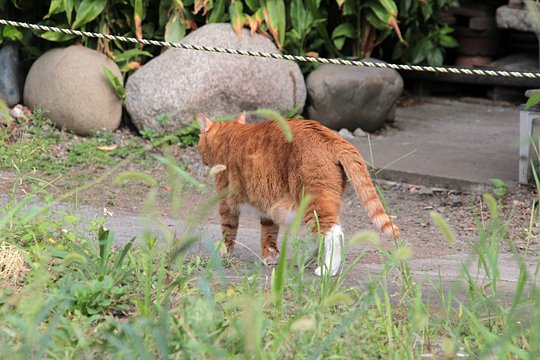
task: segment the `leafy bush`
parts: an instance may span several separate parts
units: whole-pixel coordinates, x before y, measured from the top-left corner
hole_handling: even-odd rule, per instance
[[[269,37],[285,52],[300,55],[344,56],[369,57],[375,50],[378,57],[410,63],[419,63],[425,61],[432,65],[439,65],[443,62],[444,48],[457,45],[450,34],[452,30],[443,23],[442,11],[446,6],[456,4],[458,0],[443,0],[435,2],[421,1],[374,0],[363,1],[351,0],[173,0],[81,0],[77,1],[49,0],[32,9],[21,5],[25,1],[15,0],[2,0],[0,4],[0,11],[6,11],[11,18],[61,27],[141,38],[163,39],[167,41],[178,42],[189,32],[207,23],[229,22],[238,34],[244,26]],[[143,46],[98,39],[80,39],[72,35],[50,32],[36,32],[41,38],[64,45],[74,42],[81,42],[106,54],[115,60],[123,71],[131,71],[139,67],[152,56],[159,54],[163,50],[152,46]],[[25,49],[33,56],[39,53],[26,32],[6,25],[0,32],[0,39],[22,41]],[[44,49],[49,46],[42,43],[39,48]]]

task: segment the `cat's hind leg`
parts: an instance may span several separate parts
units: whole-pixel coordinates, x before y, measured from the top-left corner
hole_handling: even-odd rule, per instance
[[[327,269],[331,269],[330,270],[331,277],[337,275],[341,265],[342,259],[344,235],[341,226],[338,224],[334,224],[330,230],[326,232],[324,242],[324,252],[325,256],[324,261],[324,265],[316,268],[315,271],[315,275],[321,276],[325,273]]]
[[[279,257],[279,252],[277,244],[277,240],[279,231],[279,225],[275,223],[272,219],[263,216],[260,218],[261,230],[261,238],[260,240],[263,258],[263,261],[266,266],[272,266],[277,264]]]
[[[226,248],[228,257],[231,257],[234,252],[234,247],[238,229],[239,221],[239,205],[232,203],[229,199],[225,198],[220,201],[219,206],[219,211],[221,219],[222,234]]]
[[[312,200],[305,214],[304,219],[305,223],[313,226],[313,230],[316,235],[320,234],[324,234],[324,264],[315,270],[315,275],[320,276],[330,270],[331,277],[337,275],[341,265],[343,254],[343,240],[344,238],[342,229],[339,223],[339,216],[341,204],[340,195],[329,191],[322,191],[313,196]]]

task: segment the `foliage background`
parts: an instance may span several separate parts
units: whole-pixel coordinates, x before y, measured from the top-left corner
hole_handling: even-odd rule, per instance
[[[0,0],[0,17],[9,19],[118,35],[175,41],[181,41],[186,34],[207,23],[230,22],[236,32],[247,27],[272,39],[283,52],[298,55],[312,55],[361,58],[372,56],[385,60],[412,64],[423,63],[438,65],[443,63],[446,48],[457,46],[450,27],[444,23],[443,11],[450,5],[458,5],[458,0],[417,1],[411,0],[219,0],[55,0],[41,1],[19,0]],[[159,54],[163,49],[159,48],[92,39],[81,39],[74,36],[49,32],[32,32],[7,26],[0,29],[0,41],[19,41],[22,45],[25,68],[29,67],[34,59],[49,48],[79,42],[106,54],[115,60],[124,72],[128,72],[136,69],[151,57]]]

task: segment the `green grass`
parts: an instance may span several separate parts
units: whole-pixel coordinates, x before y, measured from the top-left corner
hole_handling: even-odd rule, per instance
[[[371,241],[388,260],[381,272],[363,280],[363,287],[350,288],[344,285],[345,274],[337,278],[314,278],[302,265],[307,256],[308,245],[317,246],[316,239],[299,238],[298,233],[299,218],[287,231],[286,238],[293,247],[292,260],[281,261],[268,278],[259,264],[248,270],[237,268],[237,282],[226,281],[224,267],[215,244],[202,241],[208,249],[208,257],[186,256],[187,245],[198,240],[197,234],[189,231],[179,237],[171,231],[160,246],[152,235],[140,234],[134,247],[132,241],[120,248],[114,248],[114,231],[102,229],[103,219],[97,219],[84,229],[75,214],[52,211],[56,198],[40,195],[44,204],[31,206],[36,194],[30,192],[25,198],[11,201],[0,208],[0,239],[16,246],[25,259],[25,282],[16,286],[2,285],[0,292],[0,358],[144,358],[254,358],[259,359],[316,358],[418,358],[430,354],[435,358],[537,358],[540,352],[540,291],[534,283],[537,273],[529,273],[520,253],[514,253],[521,268],[515,288],[508,294],[501,290],[499,252],[502,243],[512,244],[505,227],[507,220],[499,211],[500,205],[491,194],[484,195],[490,211],[489,222],[478,223],[479,237],[469,260],[487,274],[487,281],[477,282],[477,275],[464,266],[460,281],[452,285],[442,279],[427,278],[422,287],[413,280],[407,262],[411,250],[405,243],[397,242],[393,252],[382,248],[373,233],[357,236],[352,242]],[[197,191],[206,191],[170,160],[160,158],[170,173],[169,180]],[[145,181],[145,177],[126,172],[117,181]],[[401,275],[397,285],[389,274],[394,269]],[[219,198],[213,198],[203,210],[210,211]],[[538,213],[533,209],[531,223],[538,223]],[[448,235],[448,229],[441,225],[443,232]]]
[[[165,148],[169,145],[183,147],[196,145],[198,138],[198,126],[194,124],[184,127],[171,134],[163,135],[147,130],[142,132],[143,137],[131,136],[125,141],[117,140],[113,133],[106,131],[98,131],[92,136],[83,138],[55,129],[51,121],[45,117],[43,111],[39,109],[35,109],[31,117],[26,121],[21,121],[9,124],[0,122],[0,147],[2,151],[0,155],[0,169],[14,169],[23,174],[36,170],[47,175],[65,174],[72,169],[105,169],[128,157],[131,162],[153,164],[154,160],[149,154],[149,149]]]
[[[0,205],[0,246],[5,243],[16,247],[0,247],[0,358],[5,359],[49,358],[54,359],[105,358],[125,359],[186,358],[292,359],[351,358],[413,359],[430,355],[434,358],[484,358],[535,359],[540,355],[540,290],[535,284],[540,265],[531,273],[524,264],[531,244],[539,240],[532,230],[540,221],[536,207],[531,208],[530,228],[522,235],[527,241],[526,249],[518,251],[506,228],[513,215],[501,213],[501,198],[507,193],[504,184],[496,183],[495,193],[483,196],[490,214],[477,222],[478,234],[474,247],[457,280],[451,283],[442,278],[425,277],[422,285],[412,275],[408,263],[412,250],[404,241],[397,241],[393,251],[384,250],[375,234],[365,232],[351,239],[353,243],[370,242],[386,260],[380,272],[363,279],[361,287],[348,287],[345,281],[352,265],[361,266],[363,253],[350,261],[341,276],[316,278],[304,266],[310,248],[316,248],[318,239],[299,236],[300,217],[286,230],[285,241],[292,256],[287,262],[284,256],[273,271],[267,272],[259,263],[248,269],[222,261],[218,245],[199,238],[195,230],[198,220],[195,214],[189,218],[187,231],[180,236],[166,226],[162,243],[146,232],[119,248],[114,246],[114,230],[103,229],[104,219],[95,219],[86,227],[73,211],[58,211],[55,203],[69,200],[79,189],[55,197],[47,192],[47,186],[31,185],[23,198],[12,195]],[[111,174],[110,167],[121,159],[152,161],[163,166],[171,196],[171,208],[179,209],[180,193],[187,191],[209,191],[170,158],[148,154],[146,149],[195,141],[194,128],[162,137],[147,131],[148,141],[136,138],[109,152],[96,148],[117,143],[112,133],[99,133],[90,138],[74,140],[73,136],[55,130],[37,112],[31,122],[0,133],[1,146],[0,167],[17,168],[20,181],[15,182],[12,194],[19,194],[16,187],[23,183],[48,183],[30,172],[35,168],[51,173],[92,166],[104,168],[101,175],[82,187],[92,186]],[[146,174],[127,172],[117,175],[116,182],[143,181],[149,188],[144,213],[155,223],[161,223],[154,200],[160,183]],[[499,258],[502,245],[513,251],[520,269],[514,289],[503,288]],[[439,214],[432,213],[432,217],[451,246],[456,239]],[[200,240],[207,249],[206,255],[187,254],[188,245]],[[202,217],[214,208],[221,195],[213,198],[199,210]],[[53,156],[52,149],[60,144],[66,147],[61,160]],[[15,283],[13,273],[22,276],[24,281]],[[237,274],[235,282],[228,280],[231,272]],[[23,263],[14,262],[18,253]],[[287,254],[282,242],[282,256]]]

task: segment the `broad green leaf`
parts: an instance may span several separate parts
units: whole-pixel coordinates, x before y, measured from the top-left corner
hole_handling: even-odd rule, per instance
[[[171,6],[171,1],[173,0],[162,0],[160,1],[159,10],[159,27],[164,27],[167,22],[169,18],[169,13]]]
[[[342,10],[342,16],[347,16],[356,15],[358,11],[358,7],[355,1],[345,1]]]
[[[186,30],[185,24],[181,20],[179,15],[175,14],[170,18],[165,27],[165,41],[170,42],[178,42],[184,38]]]
[[[2,37],[5,39],[13,41],[21,41],[23,37],[23,35],[21,31],[20,31],[16,28],[10,25],[6,25],[3,30],[2,33]]]
[[[68,21],[68,25],[72,23],[72,16],[74,4],[74,1],[72,0],[64,0],[64,7],[66,15]]]
[[[104,289],[106,290],[111,289],[114,283],[112,277],[108,275],[107,275],[103,277],[103,282],[102,284]]]
[[[454,30],[451,26],[445,25],[443,27],[439,29],[439,32],[443,34],[449,34],[455,31]]]
[[[248,7],[251,11],[256,12],[260,7],[261,9],[261,5],[259,0],[245,0],[245,2]]]
[[[534,93],[527,101],[525,106],[525,110],[527,110],[536,105],[540,103],[540,92],[536,93]]]
[[[64,0],[51,0],[50,7],[49,5],[49,10],[48,14],[44,17],[46,19],[55,14],[65,11],[65,5]]]
[[[306,0],[306,4],[309,12],[312,16],[314,20],[313,24],[319,35],[319,38],[324,40],[324,45],[330,56],[340,56],[339,50],[335,46],[325,26],[326,18],[321,17],[319,7],[321,1],[313,0]]]
[[[193,10],[193,14],[195,15],[199,13],[200,11],[204,9],[203,13],[205,14],[207,12],[208,8],[209,1],[207,0],[195,0],[194,3]]]
[[[135,34],[138,39],[142,39],[143,38],[143,34],[142,21],[144,20],[145,16],[145,9],[143,6],[143,0],[135,0],[134,7],[134,16]]]
[[[303,14],[307,11],[304,8],[302,0],[292,0],[291,2],[290,9],[290,13],[292,29],[291,31],[294,30],[298,31],[303,28],[302,19],[306,16]]]
[[[379,3],[383,6],[386,11],[394,15],[397,15],[397,8],[396,4],[394,0],[379,0]]]
[[[285,6],[283,0],[268,0],[266,4],[265,19],[266,24],[275,41],[280,49],[282,48],[284,42],[285,34],[285,20],[286,16],[285,11]]]
[[[129,61],[134,58],[138,56],[144,56],[151,57],[153,56],[150,52],[138,49],[134,48],[136,49],[132,49],[121,52],[114,52],[115,61],[120,62]]]
[[[341,50],[347,38],[354,38],[355,36],[355,30],[353,26],[349,23],[343,23],[341,24],[335,28],[332,34],[332,38],[336,47],[337,48]]]
[[[283,45],[285,39],[286,29],[286,11],[285,4],[283,0],[277,0],[278,19],[279,41],[280,44]]]
[[[424,20],[424,21],[428,21],[431,16],[432,16],[433,12],[433,7],[434,5],[428,2],[426,3],[422,3],[421,6],[421,10]]]
[[[49,31],[47,31],[39,35],[41,37],[45,39],[50,41],[61,42],[70,40],[76,37],[76,35],[55,32]]]
[[[366,14],[366,18],[369,23],[375,28],[379,30],[382,30],[388,28],[388,24],[387,23],[382,21],[372,12],[367,12]]]
[[[78,28],[90,22],[96,18],[102,13],[105,8],[107,4],[107,0],[83,0],[79,5],[76,10],[76,18],[73,24],[73,28]]]
[[[225,1],[227,0],[216,0],[214,4],[213,10],[212,10],[208,19],[208,23],[215,23],[224,22],[228,20],[227,15],[225,11]]]
[[[118,97],[123,101],[125,98],[125,90],[123,86],[122,82],[108,67],[104,66],[103,65],[104,74],[108,81],[110,83]]]
[[[371,6],[370,9],[380,21],[384,23],[384,24],[388,24],[389,21],[392,16],[392,13],[384,8],[384,7],[374,4],[376,5]]]
[[[445,47],[457,47],[459,44],[455,38],[449,35],[445,34],[440,34],[439,36],[440,44]]]
[[[412,57],[411,61],[413,64],[417,64],[424,60],[426,56],[426,38],[421,38],[423,39],[419,39],[413,47],[412,50]]]
[[[144,15],[144,10],[143,1],[141,0],[135,0],[134,5],[134,15],[139,17],[141,21],[144,20],[145,14]]]
[[[434,66],[441,66],[443,63],[443,54],[441,49],[437,48],[436,48],[429,52],[427,57],[429,65]]]
[[[333,40],[335,45],[337,49],[341,50],[343,47],[345,43],[346,38],[344,37],[340,37],[338,38]]]
[[[245,21],[245,16],[243,12],[243,6],[241,2],[240,1],[236,1],[230,5],[229,8],[229,12],[231,24],[234,30],[238,36],[241,36],[241,31],[244,25]]]
[[[343,23],[336,27],[332,33],[332,39],[335,39],[341,37],[350,38],[354,38],[355,36],[355,30],[353,26],[349,23]]]

